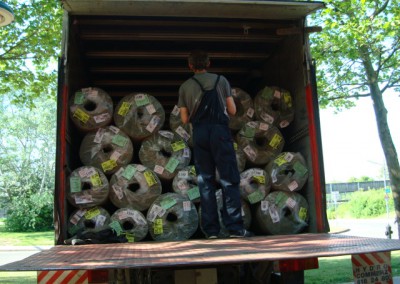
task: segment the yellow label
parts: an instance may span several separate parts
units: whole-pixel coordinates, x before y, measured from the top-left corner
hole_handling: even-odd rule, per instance
[[[157,235],[163,234],[163,219],[159,218],[155,219],[153,226],[154,234]]]
[[[305,221],[307,217],[307,209],[303,207],[302,206],[299,210],[299,215],[300,219],[304,220]]]
[[[277,149],[281,142],[283,138],[279,135],[278,134],[274,134],[274,135],[269,144],[272,148]]]
[[[279,166],[283,165],[283,164],[287,163],[287,160],[285,158],[286,153],[281,153],[276,159],[275,157],[274,163],[278,165]]]
[[[108,161],[102,163],[101,165],[104,172],[110,171],[116,167],[117,167],[117,165],[116,161],[112,160],[108,160]]]
[[[176,152],[186,148],[186,144],[181,140],[180,140],[176,142],[171,144],[171,146],[174,152]]]
[[[84,219],[90,220],[99,215],[100,215],[100,210],[96,207],[94,208],[93,208],[87,211],[84,216],[86,218]]]
[[[134,234],[126,232],[125,235],[126,238],[129,243],[133,243],[135,241]]]
[[[152,172],[146,171],[145,173],[144,171],[144,176],[149,187],[150,187],[155,184],[157,184],[157,182]]]
[[[123,102],[121,105],[121,106],[118,111],[118,114],[122,116],[126,116],[129,111],[129,110],[131,106],[131,104],[127,102]]]
[[[285,92],[283,97],[284,99],[284,101],[288,107],[292,107],[292,99],[289,93]]]
[[[86,124],[90,117],[87,113],[82,110],[78,108],[74,113],[73,116],[74,117],[76,118],[85,124]]]
[[[238,145],[235,141],[233,144],[235,152],[236,151],[238,150]]]
[[[261,184],[265,184],[265,176],[254,176],[253,178]]]
[[[91,182],[93,186],[98,187],[102,186],[102,181],[98,173],[96,173],[90,177]]]

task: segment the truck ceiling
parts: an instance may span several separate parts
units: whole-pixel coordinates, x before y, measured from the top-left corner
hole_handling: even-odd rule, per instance
[[[324,2],[313,2],[307,1],[303,2],[287,1],[260,1],[210,0],[155,0],[151,1],[147,0],[105,0],[101,1],[95,0],[61,0],[64,9],[72,15],[110,15],[133,16],[164,16],[204,17],[227,18],[281,19],[285,19],[290,20],[303,18],[317,10],[324,7]]]

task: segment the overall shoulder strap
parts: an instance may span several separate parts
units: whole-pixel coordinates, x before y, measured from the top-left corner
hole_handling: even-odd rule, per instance
[[[206,92],[205,91],[203,87],[199,81],[198,81],[194,76],[190,78],[193,79],[200,87],[202,91],[202,92]]]
[[[217,86],[220,78],[220,75],[218,75],[217,79],[214,86],[214,90]]]

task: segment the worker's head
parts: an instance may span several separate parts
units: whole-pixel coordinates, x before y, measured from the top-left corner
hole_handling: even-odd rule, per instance
[[[188,63],[191,70],[195,71],[199,71],[204,70],[208,68],[210,64],[209,56],[208,56],[207,52],[206,52],[202,50],[193,50],[190,54],[188,58]]]

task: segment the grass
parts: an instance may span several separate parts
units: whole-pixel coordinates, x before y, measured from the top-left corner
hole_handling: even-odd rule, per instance
[[[5,231],[4,221],[0,219],[0,242],[1,246],[36,246],[34,245],[41,246],[54,245],[54,231],[36,232],[9,232]]]

